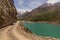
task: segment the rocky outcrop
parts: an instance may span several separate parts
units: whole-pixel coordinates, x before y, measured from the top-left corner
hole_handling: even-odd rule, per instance
[[[0,0],[0,29],[2,27],[10,24],[16,22],[17,18],[16,17],[17,13],[16,9],[14,5],[14,1],[12,0]]]

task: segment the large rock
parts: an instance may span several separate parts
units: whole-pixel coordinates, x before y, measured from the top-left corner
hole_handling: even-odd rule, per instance
[[[17,21],[16,14],[17,16],[17,12],[16,9],[14,5],[14,1],[12,0],[0,0],[0,28],[4,26],[8,25]]]

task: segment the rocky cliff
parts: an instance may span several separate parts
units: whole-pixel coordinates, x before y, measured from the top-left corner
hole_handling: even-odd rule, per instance
[[[16,9],[14,5],[14,1],[12,0],[0,0],[0,29],[2,27],[10,24],[16,22],[17,18],[16,17],[17,13]]]

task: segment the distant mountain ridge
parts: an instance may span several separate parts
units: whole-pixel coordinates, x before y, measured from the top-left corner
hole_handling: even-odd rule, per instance
[[[41,5],[40,6],[32,10],[33,11],[23,14],[23,19],[25,19],[25,20],[36,20],[36,21],[53,21],[53,20],[59,20],[58,18],[60,18],[59,14],[60,15],[60,3],[56,3],[52,5],[51,4],[44,3],[43,5]],[[48,16],[46,17],[46,16]],[[47,17],[49,17],[47,18]],[[51,18],[53,18],[51,19]]]

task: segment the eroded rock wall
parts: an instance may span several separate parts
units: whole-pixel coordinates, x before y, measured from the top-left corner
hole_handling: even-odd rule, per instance
[[[16,14],[17,16],[17,12],[16,9],[14,5],[14,1],[12,0],[0,0],[0,29],[3,25],[4,26],[8,25],[17,21]]]

